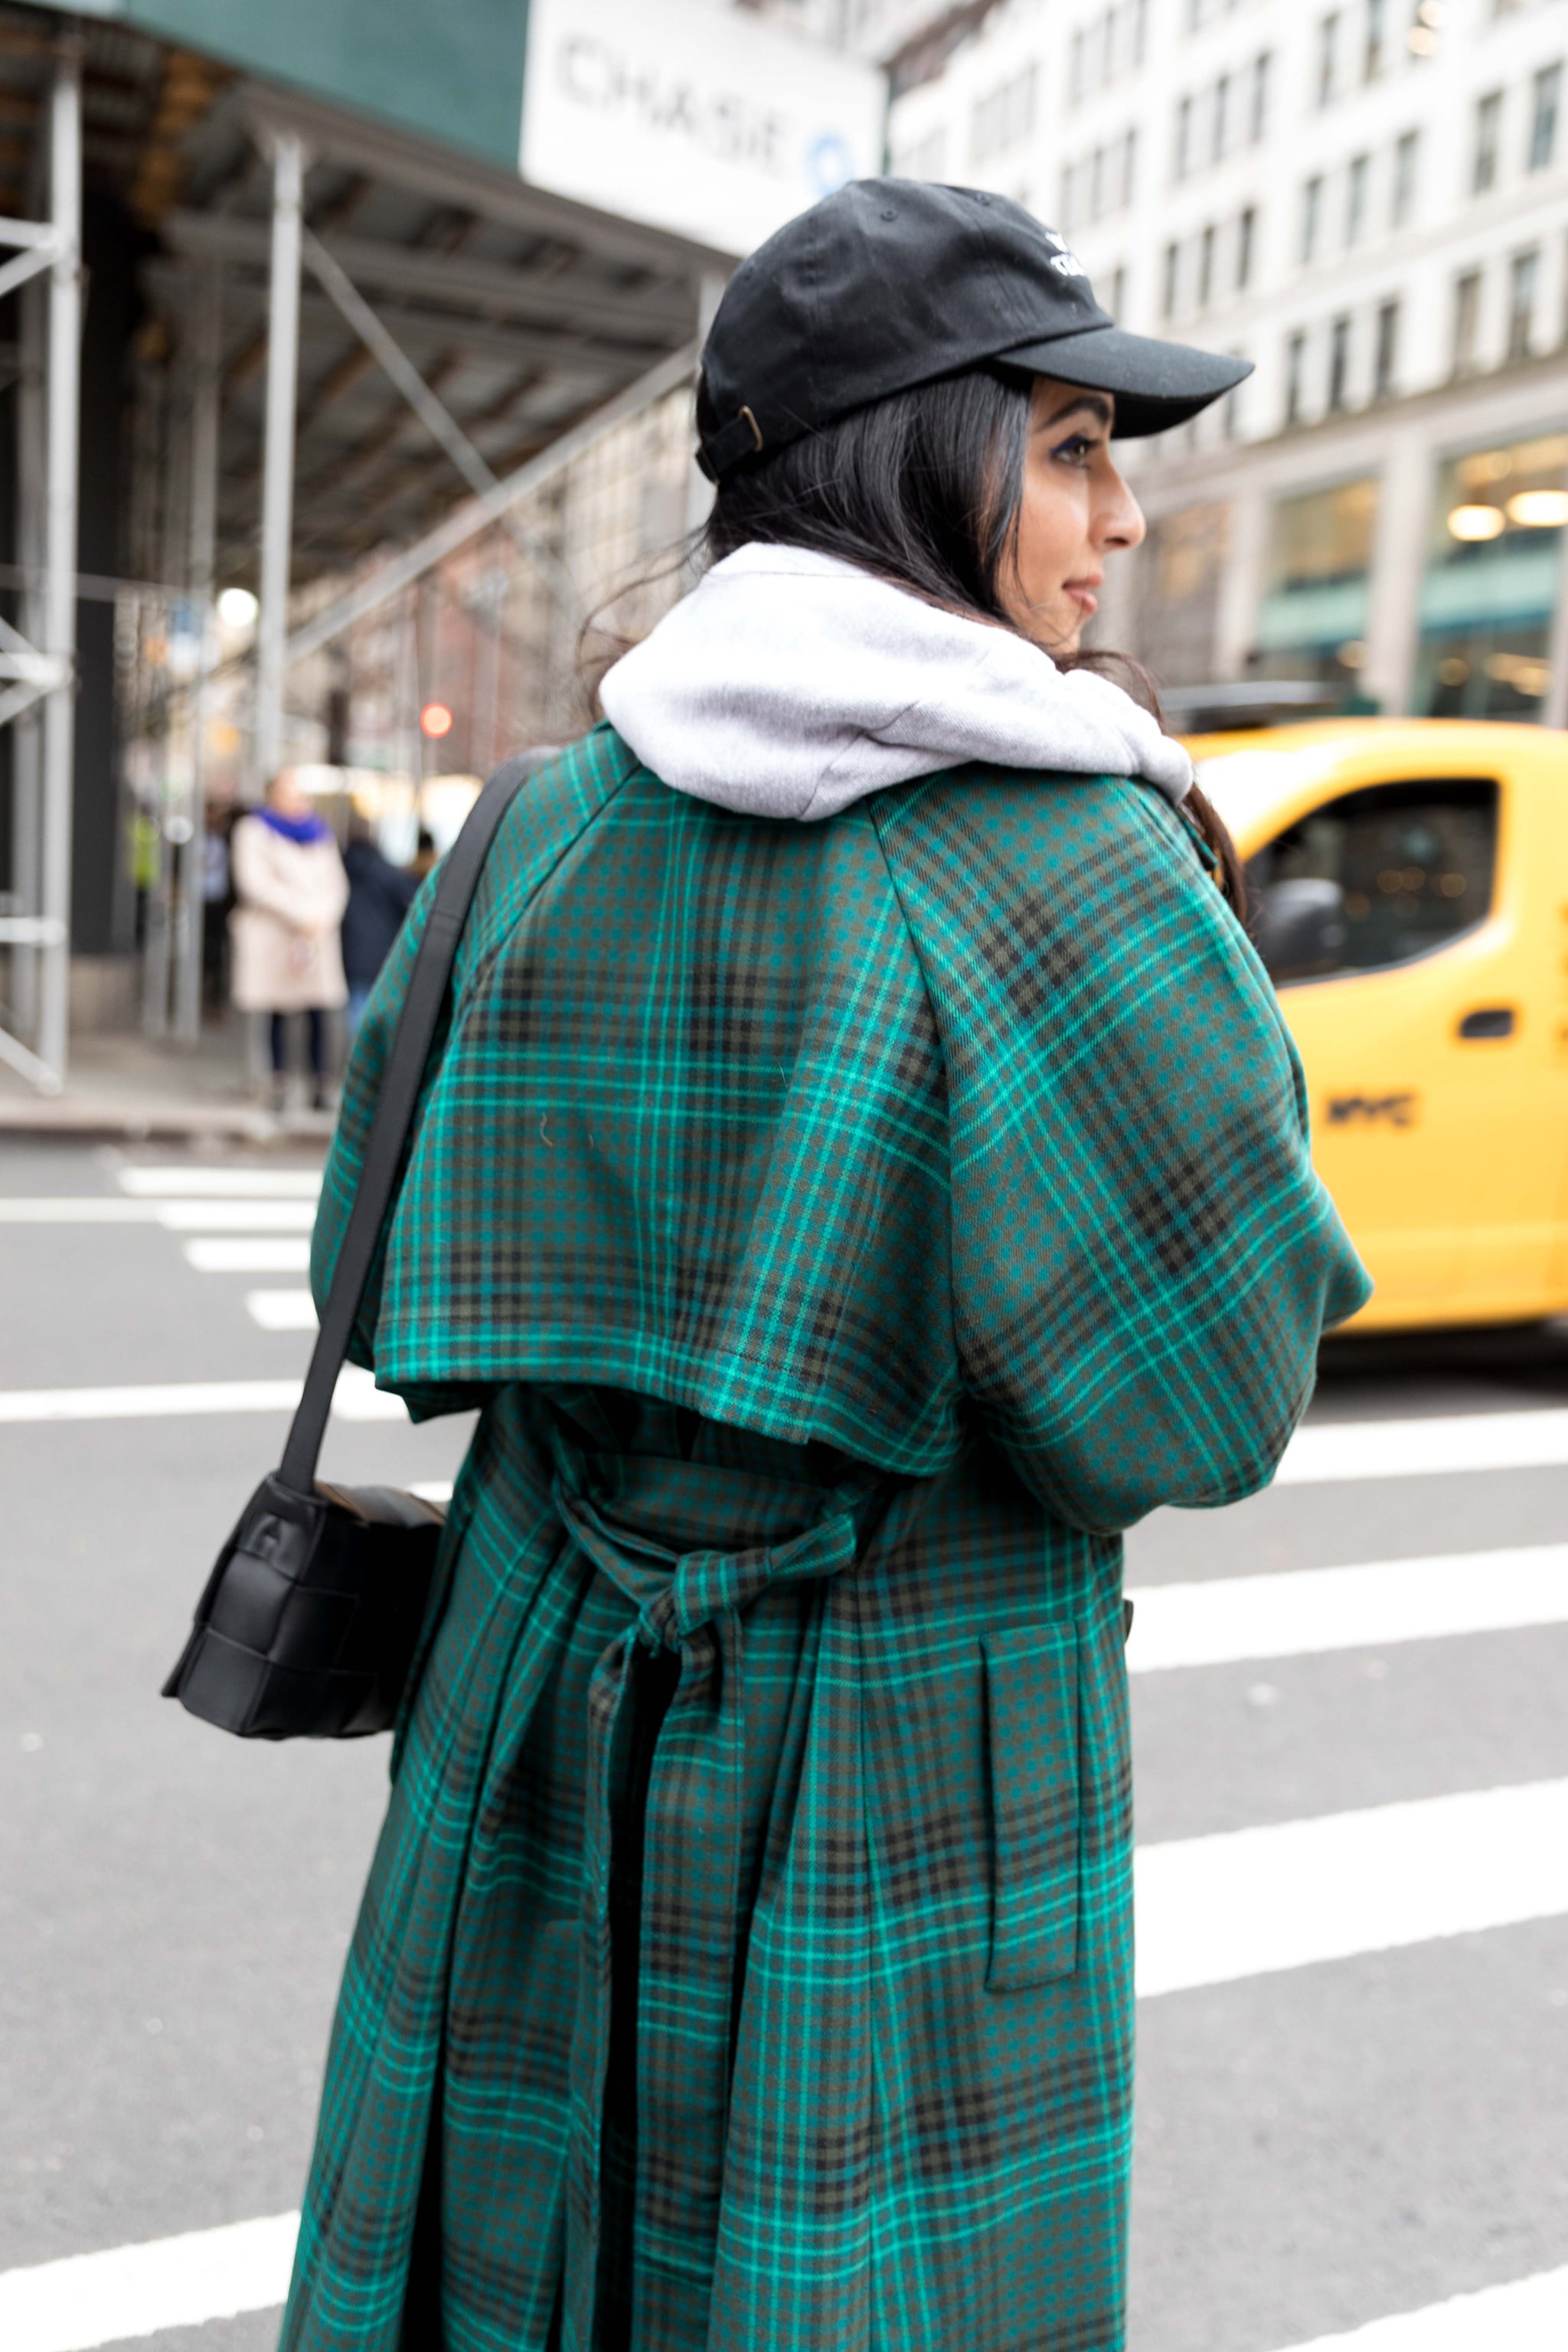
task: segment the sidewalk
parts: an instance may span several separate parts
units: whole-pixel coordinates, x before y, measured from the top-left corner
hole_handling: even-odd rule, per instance
[[[303,1139],[325,1141],[332,1130],[335,1114],[299,1108],[276,1117],[258,1102],[247,1064],[244,1025],[232,1018],[205,1025],[201,1043],[195,1050],[151,1041],[136,1033],[86,1034],[73,1039],[67,1087],[59,1097],[43,1097],[11,1069],[0,1064],[0,1134],[100,1135],[136,1139],[156,1136],[239,1139],[254,1144],[297,1144]]]

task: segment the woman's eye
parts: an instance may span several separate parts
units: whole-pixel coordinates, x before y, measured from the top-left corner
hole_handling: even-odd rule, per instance
[[[1084,465],[1098,445],[1091,437],[1076,434],[1057,446],[1052,455],[1068,464],[1078,466]]]

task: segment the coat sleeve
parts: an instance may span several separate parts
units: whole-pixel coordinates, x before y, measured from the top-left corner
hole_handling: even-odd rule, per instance
[[[1079,1528],[1111,1533],[1161,1505],[1217,1507],[1267,1485],[1311,1392],[1320,1334],[1363,1304],[1371,1287],[1310,1160],[1302,1074],[1270,983],[1173,810],[1137,784],[970,772],[896,796],[882,826],[890,871],[924,969],[946,1063],[949,1091],[955,1342],[971,1405],[1047,1507]]]
[[[343,1086],[338,1122],[326,1162],[311,1246],[310,1280],[318,1312],[322,1311],[359,1183],[377,1100],[435,888],[434,877],[427,877],[374,987],[356,1035]],[[362,1300],[349,1352],[351,1361],[374,1370],[374,1336],[379,1315],[385,1246],[384,1232]]]
[[[341,924],[347,907],[349,893],[348,877],[335,841],[329,840],[321,845],[313,873],[314,900],[312,919],[321,928],[329,929]]]
[[[231,857],[234,889],[241,906],[262,909],[294,929],[309,919],[310,909],[301,904],[300,896],[279,874],[271,856],[265,829],[257,818],[244,818],[236,825],[232,840]]]

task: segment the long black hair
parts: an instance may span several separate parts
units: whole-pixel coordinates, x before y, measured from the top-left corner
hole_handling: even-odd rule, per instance
[[[773,452],[763,451],[723,476],[700,541],[704,556],[714,563],[752,541],[802,547],[850,562],[936,604],[1012,626],[1003,598],[1016,551],[1030,423],[1029,380],[979,367],[891,394]],[[1221,819],[1195,784],[1183,804],[1212,855],[1219,885],[1237,913],[1245,913],[1245,880],[1237,855]],[[1128,656],[1098,651],[1056,656],[1058,668],[1089,668],[1112,677],[1159,719],[1158,698],[1148,674]],[[696,422],[703,438],[719,426],[704,382],[699,383]]]

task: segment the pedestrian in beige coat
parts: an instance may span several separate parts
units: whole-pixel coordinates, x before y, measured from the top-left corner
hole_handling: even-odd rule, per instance
[[[236,824],[231,845],[232,876],[237,903],[230,919],[233,1002],[239,1010],[269,1016],[271,1084],[275,1107],[282,1108],[288,1087],[288,1015],[307,1014],[313,1101],[321,1108],[326,1102],[325,1012],[343,1007],[347,993],[339,932],[348,897],[347,876],[331,829],[311,807],[295,770],[285,769],[270,782],[264,803]]]

